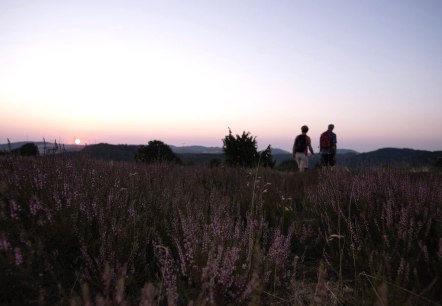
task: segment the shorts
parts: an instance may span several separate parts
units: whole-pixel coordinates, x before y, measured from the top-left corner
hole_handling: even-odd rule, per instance
[[[299,170],[302,171],[305,169],[307,169],[309,165],[308,164],[308,158],[306,154],[305,153],[297,152],[295,154],[295,161],[297,162]]]

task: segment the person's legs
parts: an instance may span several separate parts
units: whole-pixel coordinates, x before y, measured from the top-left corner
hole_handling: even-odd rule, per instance
[[[303,154],[302,160],[304,171],[307,170],[308,170],[309,166],[308,161],[308,156],[305,154]]]
[[[308,168],[308,159],[306,155],[307,154],[297,152],[295,155],[295,159],[298,165],[299,170],[300,172],[304,172],[304,169],[307,168]]]
[[[300,163],[301,163],[298,153],[295,153],[295,161],[298,167],[299,170],[300,168]]]
[[[321,154],[321,167],[323,167],[327,166],[327,154]]]
[[[330,154],[329,157],[330,158],[329,163],[330,166],[334,167],[336,163],[336,156],[332,154]]]
[[[296,153],[296,159],[298,166],[299,172],[303,172],[304,171],[304,167],[302,159],[302,154],[300,153]]]
[[[321,166],[334,166],[335,162],[334,156],[331,154],[322,154],[321,157]]]
[[[297,152],[295,155],[295,161],[296,161],[298,166],[299,172],[303,172],[304,171],[304,167],[303,156],[305,156],[305,154]]]

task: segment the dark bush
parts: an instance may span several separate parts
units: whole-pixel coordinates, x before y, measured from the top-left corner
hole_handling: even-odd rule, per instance
[[[154,141],[149,141],[147,146],[140,146],[135,156],[135,160],[147,163],[151,163],[172,162],[179,163],[181,162],[177,155],[174,153],[170,147],[161,141],[157,140],[152,140]]]

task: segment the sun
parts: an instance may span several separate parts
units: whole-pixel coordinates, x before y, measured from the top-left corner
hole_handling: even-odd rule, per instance
[[[74,142],[76,145],[80,145],[81,141],[79,138],[76,138],[74,141]]]

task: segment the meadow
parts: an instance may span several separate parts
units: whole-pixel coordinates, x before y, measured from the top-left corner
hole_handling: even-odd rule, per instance
[[[442,298],[442,229],[442,171],[418,173],[399,168],[387,167],[351,171],[343,169],[315,169],[304,173],[281,171],[258,167],[254,169],[126,162],[108,162],[59,156],[29,158],[7,155],[0,158],[0,304],[5,305],[439,305]]]

